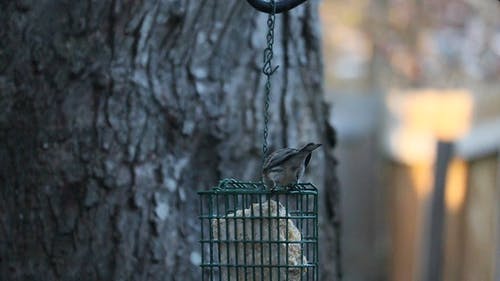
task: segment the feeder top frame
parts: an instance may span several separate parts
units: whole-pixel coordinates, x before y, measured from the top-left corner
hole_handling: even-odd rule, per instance
[[[213,189],[200,191],[197,193],[201,195],[204,194],[287,194],[318,194],[318,190],[313,184],[309,183],[299,183],[295,184],[291,189],[285,189],[271,190],[265,187],[265,185],[261,182],[252,182],[240,181],[233,179],[225,179],[220,182],[218,186],[211,188]]]

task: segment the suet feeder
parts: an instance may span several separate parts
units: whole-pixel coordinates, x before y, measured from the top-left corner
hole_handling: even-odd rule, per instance
[[[200,199],[199,203],[201,228],[201,281],[318,281],[318,192],[315,186],[310,183],[298,183],[289,188],[270,190],[261,182],[245,182],[233,179],[224,179],[214,188],[198,192]],[[267,77],[265,91],[264,112],[263,155],[267,153],[267,125],[269,118],[269,110],[270,78],[277,68],[271,67],[275,14],[292,8],[307,0],[287,0],[277,1],[247,0],[254,8],[269,14],[267,40],[268,45],[264,52],[264,61],[263,72]]]
[[[200,191],[201,228],[202,264],[202,281],[220,280],[225,281],[248,281],[253,280],[266,281],[270,280],[283,281],[291,281],[298,280],[307,281],[318,280],[318,195],[317,190],[312,184],[306,183],[297,184],[293,190],[269,191],[259,182],[242,182],[234,180],[225,180],[220,183],[218,187],[205,191]]]

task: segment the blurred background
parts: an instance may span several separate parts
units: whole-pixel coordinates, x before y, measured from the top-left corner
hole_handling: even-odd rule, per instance
[[[415,0],[351,1],[323,0],[320,9],[323,26],[323,48],[327,98],[332,107],[330,119],[338,130],[339,142],[337,153],[342,194],[343,238],[343,251],[345,280],[390,280],[399,281],[426,280],[430,253],[432,197],[435,183],[437,142],[446,143],[452,146],[451,157],[446,164],[443,222],[442,263],[438,267],[445,281],[475,281],[500,280],[500,209],[499,159],[500,141],[500,2],[492,0]]]

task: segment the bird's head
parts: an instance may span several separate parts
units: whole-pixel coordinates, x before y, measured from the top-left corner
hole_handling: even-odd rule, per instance
[[[320,146],[322,145],[320,144],[318,144],[310,142],[310,143],[307,144],[303,146],[302,151],[308,151],[310,152],[316,149]]]

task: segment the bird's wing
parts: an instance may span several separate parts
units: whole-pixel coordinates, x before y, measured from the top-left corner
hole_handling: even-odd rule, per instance
[[[306,157],[304,161],[304,167],[307,167],[310,161],[312,153],[309,153]]]
[[[298,150],[297,149],[287,148],[282,148],[270,154],[264,163],[263,170],[265,171],[282,163],[298,152]]]

